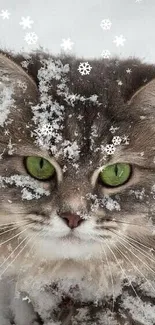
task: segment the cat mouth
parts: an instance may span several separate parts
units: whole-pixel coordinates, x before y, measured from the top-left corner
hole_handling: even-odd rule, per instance
[[[70,233],[66,235],[61,237],[60,239],[64,240],[63,241],[67,240],[76,241],[81,241],[81,240],[77,235],[76,237],[75,233],[71,232]]]

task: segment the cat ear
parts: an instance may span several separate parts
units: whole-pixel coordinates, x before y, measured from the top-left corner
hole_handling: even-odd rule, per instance
[[[131,104],[134,110],[135,107],[135,110],[140,110],[140,113],[144,113],[147,114],[151,113],[155,111],[155,79],[153,79],[153,80],[147,83],[146,85],[142,87],[137,91],[135,93],[129,101],[128,103],[130,106]]]
[[[11,84],[13,83],[17,91],[20,91],[19,82],[17,81],[25,82],[29,90],[35,91],[37,90],[37,86],[34,80],[23,70],[21,66],[14,62],[13,59],[10,59],[6,56],[2,54],[0,54],[0,82]]]
[[[13,112],[21,116],[20,111],[22,109],[26,106],[33,102],[37,96],[38,92],[37,86],[32,78],[23,70],[21,66],[20,66],[11,59],[9,59],[6,55],[0,54],[0,126],[3,127],[9,115],[10,118]]]

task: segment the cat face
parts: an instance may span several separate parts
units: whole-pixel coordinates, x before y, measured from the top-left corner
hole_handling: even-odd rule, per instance
[[[1,187],[0,210],[0,224],[2,230],[1,243],[6,242],[3,246],[10,244],[13,236],[29,239],[28,247],[32,245],[40,258],[53,259],[71,258],[77,260],[94,258],[113,259],[118,256],[124,259],[126,250],[130,255],[130,247],[144,246],[155,248],[154,233],[154,185],[155,181],[154,148],[155,131],[154,127],[155,81],[151,81],[140,88],[133,94],[132,83],[135,77],[125,77],[120,61],[120,68],[114,65],[106,65],[101,61],[92,61],[92,74],[81,76],[77,71],[79,60],[44,58],[38,69],[37,85],[33,80],[21,67],[3,55],[0,57],[1,73],[1,86],[0,149],[1,156],[0,165],[0,183]],[[118,79],[122,73],[123,86],[119,86]],[[130,259],[134,260],[136,256],[132,255]]]

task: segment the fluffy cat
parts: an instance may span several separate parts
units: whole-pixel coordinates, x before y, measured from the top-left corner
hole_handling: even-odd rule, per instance
[[[40,324],[51,325],[86,325],[155,325],[155,319],[155,230],[155,112],[155,66],[143,63],[136,59],[121,60],[117,59],[109,60],[95,59],[84,65],[87,69],[81,70],[84,60],[69,56],[54,56],[40,51],[31,55],[17,55],[1,52],[0,57],[0,204],[0,325],[36,325]]]

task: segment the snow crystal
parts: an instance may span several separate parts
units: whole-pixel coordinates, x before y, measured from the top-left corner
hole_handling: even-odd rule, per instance
[[[126,145],[130,144],[129,143],[129,136],[124,135],[122,138],[122,143]]]
[[[17,80],[17,83],[18,87],[22,89],[23,91],[24,94],[27,88],[27,84],[26,83],[21,81],[22,80]]]
[[[62,42],[61,47],[65,50],[63,51],[71,50],[73,45],[75,44],[70,40],[72,39],[69,38],[67,39],[63,39]]]
[[[124,35],[119,35],[121,36],[115,36],[115,38],[113,42],[115,43],[117,47],[120,46],[124,46],[124,42],[127,40],[122,36]]]
[[[82,64],[81,62],[78,68],[78,72],[79,71],[81,75],[88,75],[90,72],[92,68],[88,62],[83,62]]]
[[[107,195],[106,194],[102,200],[103,207],[104,205],[108,210],[112,211],[115,210],[119,211],[121,210],[120,205],[117,201],[112,199],[112,198]]]
[[[102,51],[101,56],[105,59],[109,59],[111,55],[111,54],[109,50],[106,49]]]
[[[117,127],[111,126],[109,130],[111,133],[115,133],[119,128],[120,127]]]
[[[139,190],[131,190],[130,189],[129,194],[134,194],[136,198],[142,200],[144,197],[145,191],[144,187],[141,191]]]
[[[122,141],[120,136],[114,136],[112,140],[112,142],[116,147],[116,145],[120,145],[121,144],[121,140]]]
[[[77,141],[72,142],[72,144],[69,140],[65,140],[62,144],[62,148],[59,153],[59,154],[62,153],[64,154],[64,156],[69,158],[70,159],[75,159],[79,158],[79,156],[80,150],[77,144]]]
[[[1,19],[9,19],[11,14],[7,11],[9,10],[3,10],[2,8],[0,16],[3,18]]]
[[[29,304],[31,301],[29,297],[27,296],[23,297],[22,298],[23,301],[28,301]]]
[[[102,20],[100,25],[103,30],[109,30],[111,28],[112,24],[110,20],[108,19],[104,19]]]
[[[101,144],[101,151],[104,151],[109,155],[115,154],[114,153],[116,149],[114,145],[115,144],[107,144],[104,148]]]
[[[123,85],[123,82],[121,80],[117,80],[118,85],[121,86]]]
[[[38,37],[36,34],[37,33],[31,32],[30,33],[26,33],[24,40],[28,43],[26,44],[32,45],[37,43]]]
[[[16,149],[12,147],[16,145],[12,143],[11,144],[11,139],[10,137],[9,142],[7,146],[8,150],[8,154],[11,155],[12,155],[15,150]]]
[[[31,25],[35,22],[29,18],[31,17],[29,16],[25,17],[23,17],[21,18],[21,22],[19,23],[22,27],[24,29],[33,27]]]

